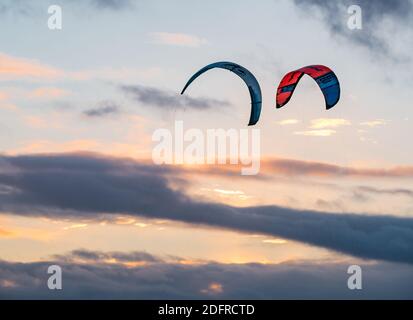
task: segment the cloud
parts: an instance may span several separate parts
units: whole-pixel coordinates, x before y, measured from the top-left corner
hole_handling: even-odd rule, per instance
[[[101,102],[98,107],[86,110],[83,113],[85,116],[93,118],[105,117],[111,115],[117,114],[121,111],[120,110],[119,106],[114,103],[110,101],[104,101],[106,102]]]
[[[362,122],[359,124],[362,126],[375,127],[385,125],[387,122],[385,120],[381,119],[376,119],[378,120],[374,120]]]
[[[208,43],[206,39],[200,38],[196,36],[187,34],[179,33],[157,32],[150,33],[153,42],[157,44],[170,45],[190,47],[199,47]]]
[[[4,229],[0,228],[0,237],[9,237],[14,235],[14,233],[15,232],[11,231]]]
[[[401,188],[387,189],[378,188],[367,186],[361,186],[355,189],[359,192],[374,194],[379,195],[401,195],[409,197],[413,197],[413,190]]]
[[[162,69],[158,67],[154,67],[143,69],[121,67],[123,68],[101,67],[101,68],[67,71],[44,64],[36,60],[11,56],[0,52],[0,80],[28,80],[45,81],[59,79],[80,81],[102,79],[110,81],[117,80],[134,79],[138,78],[143,79],[151,79],[155,77],[159,77],[162,73]],[[61,89],[45,87],[31,93],[38,97],[43,97],[48,94],[57,95],[66,94]]]
[[[59,141],[41,140],[37,140],[31,141],[27,144],[13,150],[8,151],[13,154],[30,153],[44,153],[50,150],[54,150],[56,152],[70,152],[84,150],[95,150],[103,148],[104,143],[96,140],[79,139],[77,140]],[[44,124],[42,120],[40,123],[34,123],[34,125],[38,127],[41,126],[41,128]]]
[[[0,90],[0,101],[4,101],[8,99],[8,94],[4,92],[1,92]]]
[[[206,287],[208,288],[202,289],[200,291],[201,293],[209,295],[215,295],[220,294],[223,292],[223,288],[222,284],[216,282],[212,282]]]
[[[336,131],[331,129],[322,129],[320,130],[316,130],[298,131],[294,132],[295,135],[314,136],[317,137],[327,137],[332,135],[336,133]]]
[[[30,10],[34,8],[29,6],[27,1],[23,0],[15,1],[17,0],[3,0],[0,4],[0,14],[6,14],[10,13],[15,14],[26,16],[30,14],[32,11]]]
[[[285,243],[289,242],[283,239],[276,238],[274,239],[263,239],[262,241],[263,243],[272,244],[280,245],[283,244],[287,244]]]
[[[300,121],[297,119],[287,119],[279,121],[276,123],[282,126],[287,125],[291,125],[298,124]]]
[[[39,6],[33,6],[32,1],[26,0],[2,0],[2,3],[0,5],[0,14],[4,14],[9,13],[27,16],[40,15],[46,7],[51,4],[44,3]],[[99,9],[118,10],[132,8],[136,2],[136,0],[88,0],[84,1],[76,0],[61,0],[58,4],[64,7],[67,7],[67,5],[77,5],[81,3],[83,4],[86,3],[90,7],[95,9]]]
[[[315,119],[311,120],[311,124],[310,129],[315,129],[336,128],[342,126],[346,126],[351,125],[351,122],[345,119],[335,118],[321,118],[319,119]]]
[[[77,249],[79,250],[74,250],[69,254],[65,256],[60,255],[56,255],[53,257],[57,260],[71,261],[75,262],[94,263],[117,263],[121,264],[128,263],[144,262],[151,263],[162,262],[162,259],[145,252],[131,252],[127,253],[119,252],[109,252],[95,251],[83,249]]]
[[[85,224],[74,224],[63,228],[63,230],[77,229],[84,228],[85,228],[89,225]]]
[[[70,93],[66,90],[54,87],[42,87],[33,90],[28,94],[29,98],[42,98],[40,99],[49,98],[59,98],[67,95]]]
[[[293,175],[302,176],[327,177],[353,177],[398,178],[409,178],[413,177],[413,166],[401,166],[390,168],[362,168],[338,165],[320,162],[277,158],[270,158],[261,160],[261,171],[265,174],[271,174],[293,176]]]
[[[389,27],[389,21],[395,26],[398,26],[401,31],[406,28],[406,24],[410,24],[413,11],[413,2],[409,0],[397,0],[393,1],[381,0],[372,1],[366,0],[351,1],[353,0],[326,1],[320,0],[294,0],[295,5],[307,13],[312,12],[322,18],[332,34],[339,35],[349,41],[359,46],[368,48],[376,54],[383,54],[397,58],[388,41],[393,37],[385,31],[384,26]],[[347,12],[348,7],[355,4],[359,5],[362,10],[362,30],[350,30],[347,26],[347,21],[350,16]]]
[[[158,89],[157,88],[140,86],[124,85],[120,87],[122,91],[131,96],[136,101],[140,103],[165,109],[175,108],[182,109],[190,108],[200,110],[210,109],[211,108],[221,106],[229,106],[230,102],[220,100],[205,98],[193,98],[175,93]]]
[[[223,264],[212,262],[192,264],[182,264],[177,261],[169,261],[144,253],[114,253],[94,252],[90,251],[85,255],[90,259],[80,262],[72,258],[79,253],[70,253],[67,257],[59,256],[47,261],[21,263],[0,261],[0,299],[208,299],[212,298],[223,299],[400,299],[412,299],[413,271],[411,266],[387,263],[362,264],[363,276],[363,290],[352,291],[347,288],[347,271],[350,261],[339,262],[331,261],[317,262],[294,261],[277,264]],[[47,267],[53,264],[61,266],[63,270],[63,290],[55,291],[47,289]],[[121,256],[127,261],[147,261],[148,264],[127,265],[121,262],[106,262],[101,260],[107,256]]]
[[[293,133],[296,135],[310,136],[319,137],[328,137],[334,135],[337,131],[333,129],[343,126],[351,125],[351,122],[345,119],[335,118],[320,118],[311,120],[311,124],[309,128],[312,130],[296,131]],[[292,124],[289,121],[283,124]],[[294,123],[298,123],[296,122],[291,122]]]
[[[44,78],[47,79],[52,79],[62,75],[62,71],[52,67],[41,64],[35,60],[31,60],[27,59],[14,57],[0,52],[0,80],[11,80],[23,78],[38,79]]]
[[[129,8],[133,6],[133,1],[131,0],[89,0],[89,3],[93,6],[100,9],[108,9],[117,10]]]
[[[131,160],[110,158],[96,155],[64,154],[62,155],[32,155],[9,157],[3,156],[1,163],[8,163],[0,171],[0,184],[9,188],[9,192],[0,194],[0,210],[16,214],[61,217],[67,216],[92,219],[101,217],[103,214],[144,216],[150,218],[166,219],[198,225],[203,225],[256,234],[257,233],[293,240],[368,259],[378,259],[413,264],[413,219],[400,217],[329,213],[306,210],[290,209],[278,206],[264,206],[238,207],[211,202],[201,201],[187,196],[182,190],[189,182],[171,167],[158,166]],[[178,189],[170,186],[178,183],[182,186]],[[15,168],[9,172],[6,168]]]

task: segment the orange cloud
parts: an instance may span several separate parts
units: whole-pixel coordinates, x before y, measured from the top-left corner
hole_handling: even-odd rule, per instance
[[[69,93],[68,91],[61,89],[53,87],[41,87],[43,88],[38,88],[30,92],[29,95],[30,98],[57,98],[68,95]],[[1,96],[0,94],[0,98],[1,100]]]
[[[58,122],[55,118],[51,121],[50,117],[30,116],[25,116],[24,119],[25,123],[29,126],[33,128],[40,129],[57,128],[61,128],[62,124]]]
[[[62,71],[52,67],[40,64],[40,63],[34,60],[27,59],[14,57],[7,55],[3,53],[0,53],[0,80],[14,79],[19,78],[54,78],[62,74]]]
[[[5,100],[9,97],[8,96],[5,92],[0,92],[0,101]]]
[[[207,288],[201,290],[201,293],[208,294],[219,294],[223,292],[223,288],[222,284],[215,282],[214,282],[210,284],[209,285]]]
[[[207,40],[193,35],[178,33],[159,32],[151,33],[154,43],[160,44],[171,45],[191,47],[199,47],[207,43]]]
[[[72,140],[64,142],[55,142],[47,140],[39,140],[31,142],[23,146],[23,147],[8,151],[9,154],[19,154],[42,153],[50,153],[52,149],[54,153],[55,152],[72,152],[82,150],[91,150],[95,149],[100,146],[100,143],[94,140],[82,139],[77,140]],[[41,126],[43,123],[43,121],[37,122],[36,118],[30,120],[32,125],[37,125]]]
[[[10,237],[14,235],[15,235],[15,233],[11,231],[3,229],[0,229],[0,237]]]
[[[292,176],[333,177],[361,177],[384,178],[413,178],[413,166],[398,166],[386,168],[372,168],[366,167],[344,166],[329,163],[291,159],[274,158],[261,159],[260,172],[257,176],[250,176],[259,179],[268,179],[274,176]],[[173,165],[176,169],[189,174],[215,175],[232,179],[237,177],[242,178],[240,174],[240,164],[236,165],[229,164],[229,159],[226,164],[218,165],[198,165],[194,164],[188,165]]]
[[[2,279],[0,282],[0,287],[7,288],[12,288],[17,287],[17,285],[14,281],[5,279]]]
[[[288,159],[266,159],[261,162],[261,170],[264,172],[269,173],[289,175],[321,176],[341,176],[366,177],[389,178],[413,177],[413,166],[400,166],[388,168],[364,168],[344,166],[326,163],[312,161],[308,161]]]

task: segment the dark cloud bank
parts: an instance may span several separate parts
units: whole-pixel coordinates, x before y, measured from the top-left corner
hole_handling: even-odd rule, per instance
[[[129,9],[127,10],[133,9],[138,1],[136,0],[61,0],[55,3],[49,1],[45,1],[15,0],[1,0],[0,7],[0,14],[17,14],[26,16],[39,15],[43,15],[46,7],[54,4],[59,5],[65,8],[69,6],[75,6],[84,5],[90,9],[119,11]]]
[[[397,58],[387,40],[393,36],[394,29],[391,29],[387,32],[383,29],[382,24],[390,21],[392,25],[402,29],[411,24],[413,15],[413,1],[409,0],[394,0],[390,1],[386,0],[337,0],[333,1],[317,0],[293,0],[296,6],[306,12],[315,13],[319,13],[325,24],[329,29],[333,35],[337,35],[341,36],[353,44],[368,48],[376,54],[390,57]],[[350,5],[358,5],[362,8],[363,29],[354,31],[347,28],[347,22],[349,15],[346,11]]]
[[[276,206],[260,206],[241,208],[215,203],[198,201],[187,196],[183,191],[171,187],[171,183],[185,179],[171,167],[157,166],[125,159],[117,159],[89,154],[61,154],[51,155],[4,156],[0,158],[0,207],[1,211],[25,215],[62,216],[74,216],[82,218],[97,218],[104,214],[126,214],[181,221],[197,225],[204,225],[246,232],[267,234],[295,240],[363,258],[383,260],[413,264],[413,218],[331,213],[292,209]],[[182,183],[177,185],[184,188]]]
[[[301,261],[278,264],[223,264],[212,262],[193,265],[185,265],[175,261],[166,261],[161,258],[143,252],[123,253],[109,253],[79,250],[66,255],[58,257],[49,261],[32,263],[16,263],[0,261],[0,299],[154,299],[311,299],[413,299],[413,271],[411,267],[403,264],[382,263],[362,265],[363,271],[363,290],[348,290],[347,285],[347,272],[348,264],[331,262],[319,263]],[[61,265],[63,272],[63,290],[51,291],[46,286],[48,276],[47,267],[53,264]],[[146,262],[146,264],[136,267],[127,267],[121,262]],[[103,263],[102,258],[117,258],[117,263]],[[213,283],[221,285],[219,290],[214,290],[209,287]]]

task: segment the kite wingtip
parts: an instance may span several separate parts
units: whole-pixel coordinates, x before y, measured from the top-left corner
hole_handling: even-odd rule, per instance
[[[337,102],[331,105],[326,105],[326,110],[330,110],[331,109],[339,102],[337,100]]]
[[[251,119],[250,120],[248,124],[248,126],[253,126],[258,122],[258,118],[257,120]]]
[[[188,86],[189,85],[185,85],[180,93],[182,96],[186,90]]]

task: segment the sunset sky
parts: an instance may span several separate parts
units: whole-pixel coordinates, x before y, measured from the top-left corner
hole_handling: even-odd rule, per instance
[[[0,298],[408,298],[413,299],[413,154],[411,146],[413,113],[412,102],[413,2],[409,0],[391,1],[354,1],[362,7],[363,29],[347,29],[348,7],[353,1],[261,1],[140,1],[126,0],[48,1],[0,1]],[[173,131],[176,121],[183,121],[184,129],[260,129],[261,165],[259,175],[241,176],[239,166],[228,164],[185,164],[157,165],[152,162],[153,132],[163,127]],[[275,91],[284,73],[310,64],[323,64],[334,70],[341,84],[341,99],[333,109],[326,111],[323,96],[312,78],[303,77],[289,103],[281,109],[275,109]],[[218,61],[233,61],[251,70],[261,85],[263,104],[260,121],[253,127],[247,127],[250,110],[250,96],[242,80],[226,70],[213,69],[196,80],[182,97],[179,93],[191,75],[205,65]],[[55,293],[47,289],[47,265],[58,264],[63,268],[63,291]],[[354,291],[347,289],[347,266],[355,264],[363,268],[363,290]],[[49,30],[47,9],[52,3],[62,6],[62,30]]]

